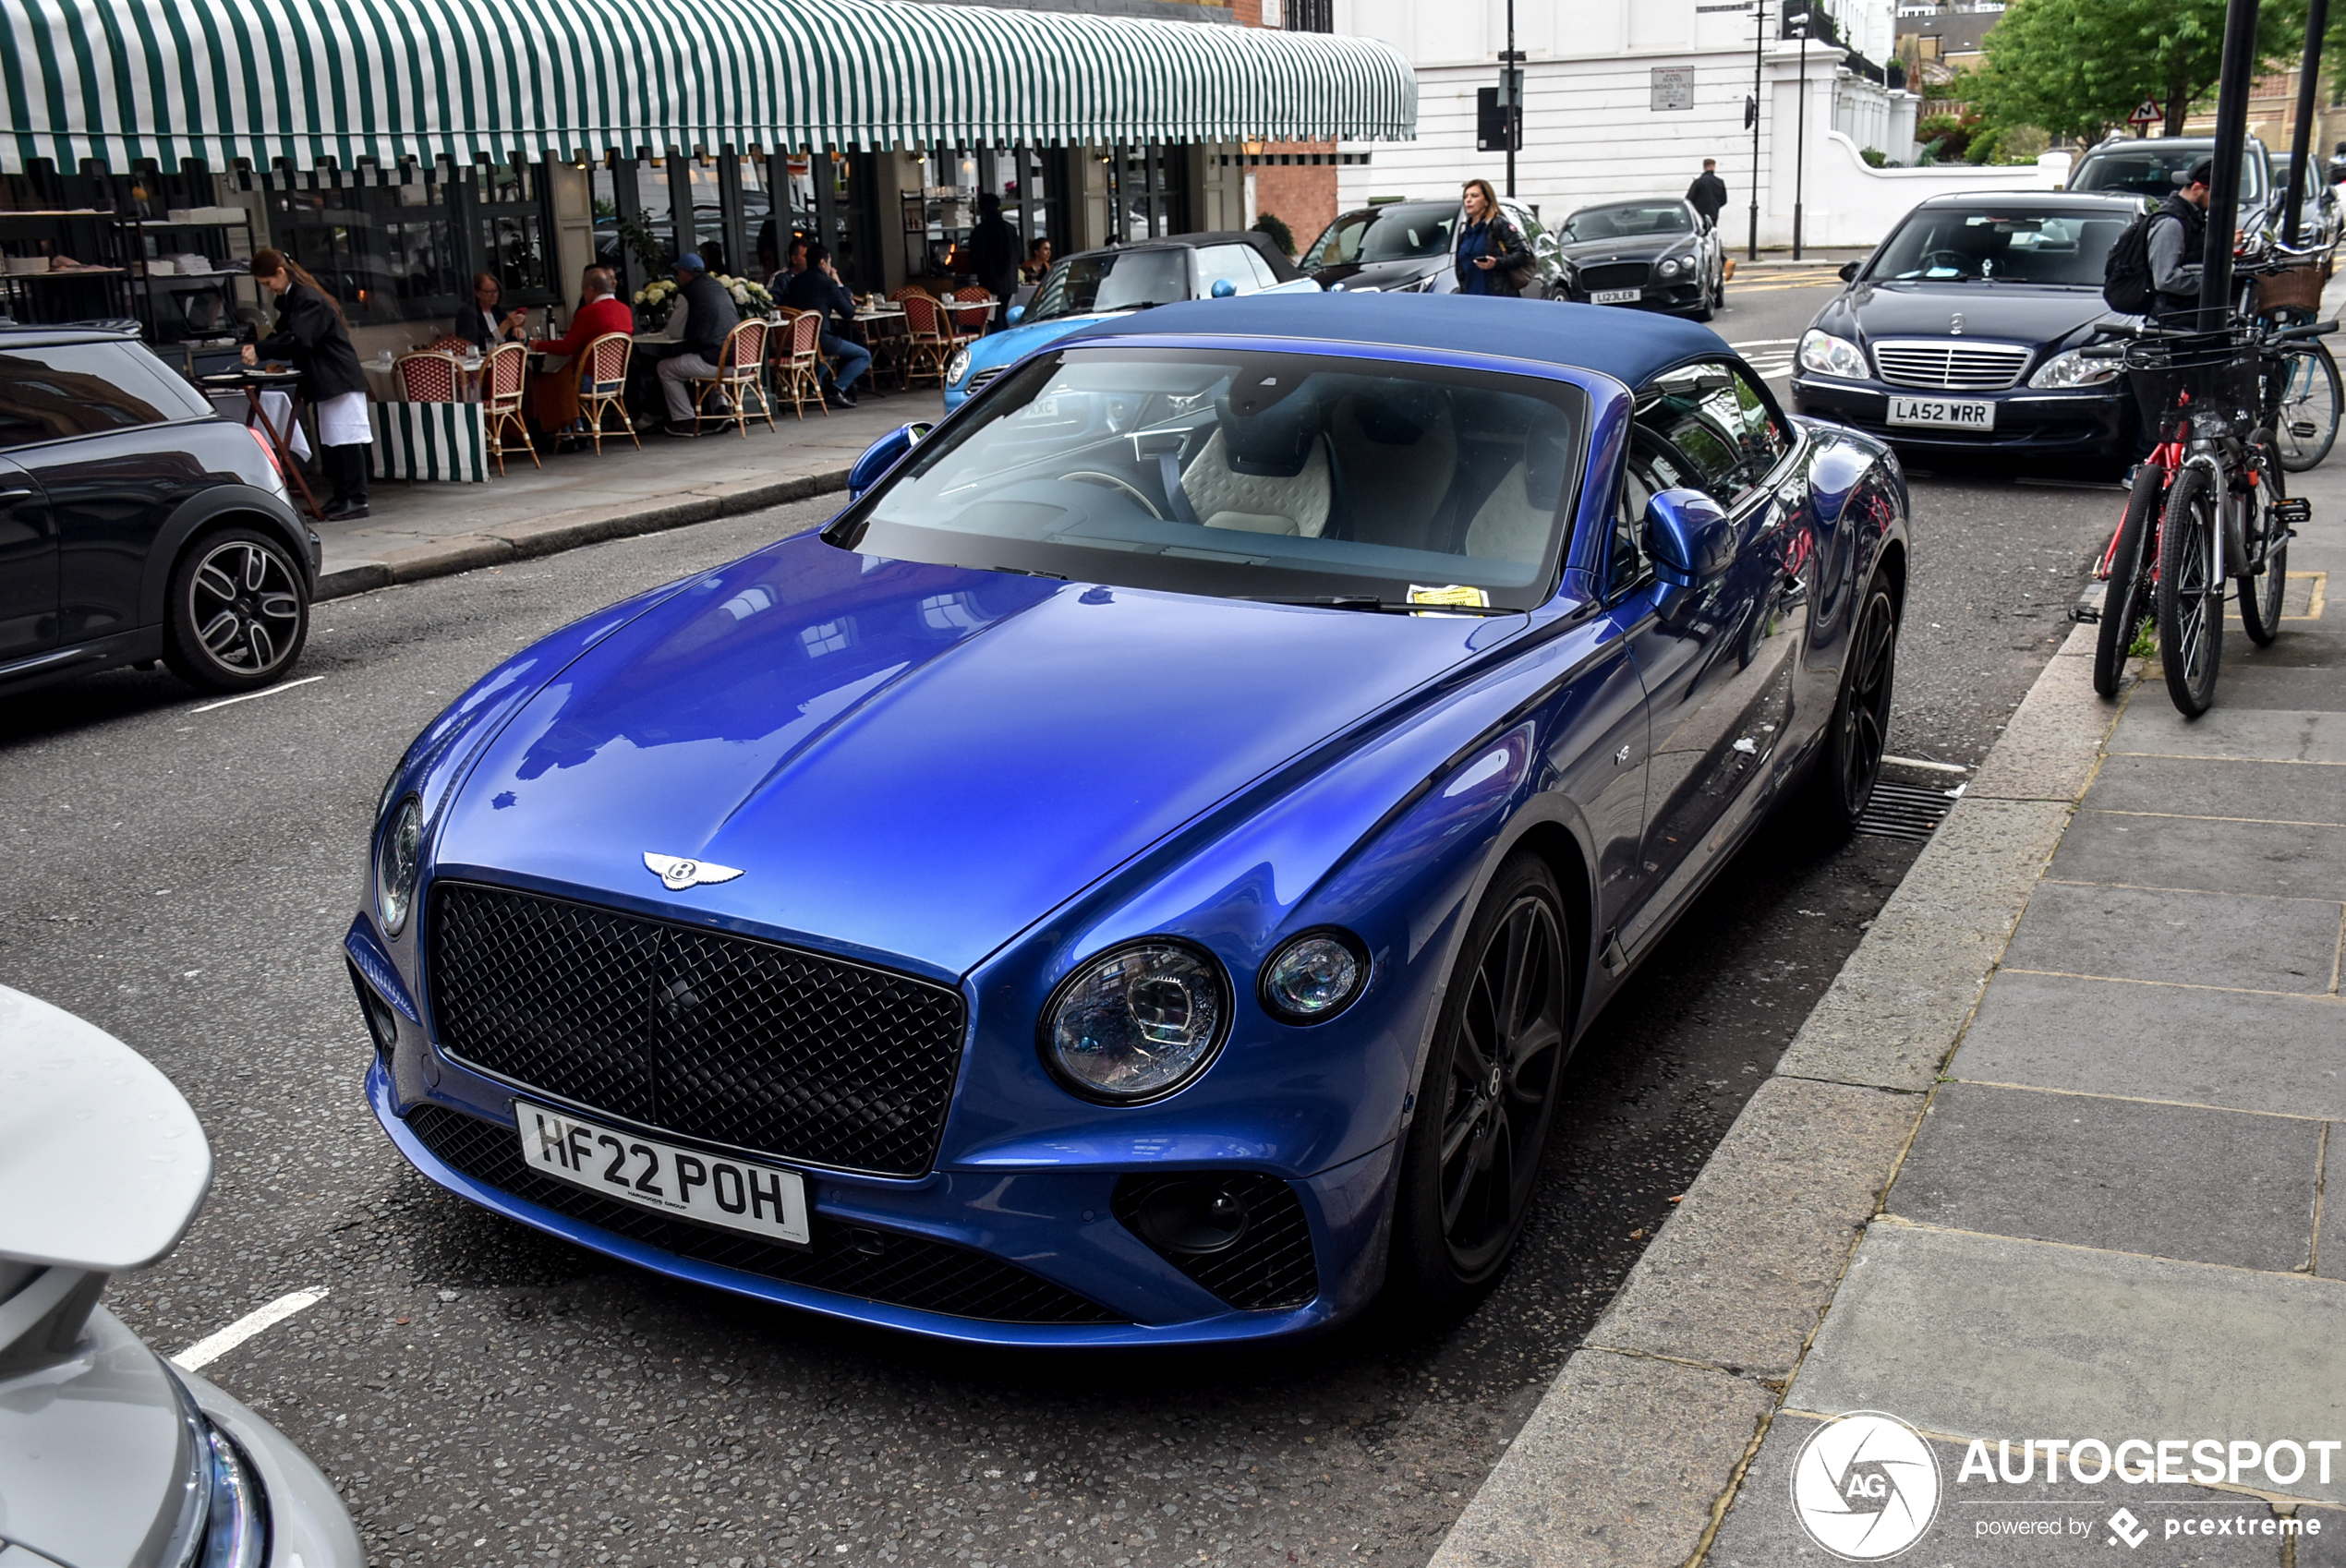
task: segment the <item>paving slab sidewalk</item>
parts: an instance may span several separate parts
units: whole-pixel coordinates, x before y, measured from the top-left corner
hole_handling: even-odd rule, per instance
[[[318,597],[332,598],[405,581],[446,574],[628,535],[658,531],[844,489],[847,472],[863,450],[901,424],[941,418],[940,394],[924,391],[865,397],[859,408],[794,416],[786,409],[777,414],[774,431],[754,420],[746,437],[724,428],[687,440],[650,433],[638,451],[623,434],[604,439],[602,450],[541,454],[540,464],[509,452],[504,475],[478,485],[375,480],[370,486],[370,517],[353,524],[315,524],[324,547]]]
[[[2327,608],[2331,575],[2346,583],[2346,466],[2294,477],[2315,513],[2292,548],[2283,637],[2256,651],[2231,620],[2216,710],[2195,722],[2175,714],[2156,668],[2116,706],[2090,693],[2090,626],[2054,657],[1944,825],[1434,1558],[1434,1568],[1830,1562],[1793,1506],[1795,1457],[1832,1417],[1883,1410],[1917,1427],[1938,1461],[1940,1504],[1914,1558],[1929,1565],[2051,1562],[2086,1550],[2174,1562],[2346,1562],[2346,1451],[2316,1452],[2292,1475],[2288,1445],[2346,1439],[2346,1220],[2325,1192],[2336,1123],[2346,1112],[2346,614]],[[1975,1438],[2015,1470],[2029,1439],[2221,1440],[2219,1480],[2193,1461],[2144,1483],[1959,1477]]]

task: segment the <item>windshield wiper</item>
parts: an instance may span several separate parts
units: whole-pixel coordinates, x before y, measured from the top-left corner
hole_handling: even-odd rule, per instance
[[[1004,565],[991,565],[983,569],[994,572],[1065,582],[1069,580],[1065,574]]]
[[[1424,612],[1481,616],[1510,615],[1518,611],[1484,607],[1395,601],[1370,595],[1336,595],[1297,597],[1268,596],[1237,596],[1255,602],[1397,614],[1414,614]]]

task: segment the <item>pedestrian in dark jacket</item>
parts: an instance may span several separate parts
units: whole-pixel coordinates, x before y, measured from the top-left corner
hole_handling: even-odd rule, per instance
[[[997,302],[987,331],[998,331],[1005,327],[1009,302],[1018,284],[1021,257],[1017,233],[1001,215],[999,197],[990,191],[981,193],[977,199],[979,218],[970,242],[970,258],[973,274]]]
[[[1468,181],[1462,190],[1463,219],[1456,247],[1455,266],[1459,294],[1518,297],[1530,279],[1535,264],[1527,244],[1505,212],[1488,181],[1479,178]]]
[[[367,484],[373,434],[367,406],[367,384],[341,308],[306,270],[275,248],[261,248],[251,259],[248,271],[264,291],[277,299],[275,331],[242,350],[244,362],[254,365],[263,358],[286,360],[300,373],[299,390],[313,406],[319,432],[321,463],[333,488],[324,519],[337,521],[369,516]]]
[[[1702,172],[1690,185],[1686,199],[1711,227],[1715,228],[1719,218],[1728,202],[1728,191],[1724,183],[1716,173],[1716,160],[1705,159],[1702,165]]]
[[[2184,329],[2196,328],[2213,162],[2208,158],[2200,160],[2184,177],[2184,184],[2154,212],[2145,235],[2154,296],[2149,317],[2154,322]]]
[[[667,434],[686,439],[697,434],[697,418],[686,382],[716,378],[725,338],[740,320],[737,308],[730,293],[709,274],[699,253],[686,253],[676,261],[675,273],[687,315],[679,352],[659,361],[657,372],[664,394],[668,418]]]

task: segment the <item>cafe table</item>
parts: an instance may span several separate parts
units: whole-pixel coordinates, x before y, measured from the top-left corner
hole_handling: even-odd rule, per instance
[[[311,518],[322,520],[322,511],[308,483],[300,461],[290,444],[296,429],[296,408],[294,400],[300,378],[297,370],[246,368],[201,376],[202,386],[225,391],[242,390],[248,403],[245,424],[264,432],[285,479],[297,490]],[[282,394],[285,410],[282,424],[271,417],[263,397],[272,392]]]

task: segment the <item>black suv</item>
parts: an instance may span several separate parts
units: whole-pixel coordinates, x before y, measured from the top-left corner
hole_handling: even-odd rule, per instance
[[[306,638],[320,545],[290,507],[284,479],[260,432],[219,417],[208,401],[131,335],[101,329],[0,327],[0,694],[121,664],[165,660],[182,679],[211,693],[253,690],[279,680],[296,661]]]

